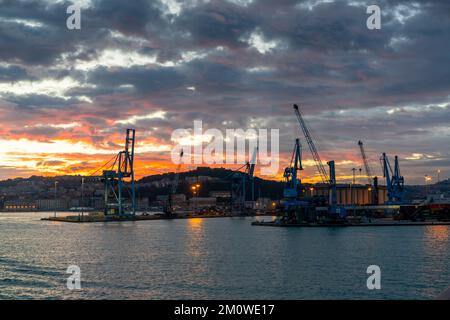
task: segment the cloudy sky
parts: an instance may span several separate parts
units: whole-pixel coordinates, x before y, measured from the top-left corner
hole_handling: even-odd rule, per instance
[[[72,1],[42,0],[38,1],[0,0],[0,179],[21,176],[90,173],[121,148],[125,128],[132,127],[137,129],[137,175],[141,176],[174,169],[170,156],[172,130],[179,128],[191,128],[194,120],[202,120],[204,128],[280,128],[280,170],[289,161],[294,139],[300,133],[291,103],[300,104],[316,139],[323,160],[335,159],[340,181],[351,179],[353,167],[360,168],[361,164],[357,140],[363,140],[374,172],[380,174],[379,157],[382,152],[399,155],[403,174],[407,183],[423,183],[424,174],[435,175],[440,168],[442,178],[450,175],[450,2],[433,0],[413,1],[265,0],[129,0],[81,0],[81,30],[68,30],[66,26],[66,10]],[[381,7],[381,30],[368,30],[366,9],[372,3]],[[314,179],[315,171],[305,143],[305,178]]]

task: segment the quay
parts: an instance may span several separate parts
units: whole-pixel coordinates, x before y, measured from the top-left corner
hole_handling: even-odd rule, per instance
[[[305,227],[309,228],[313,227],[371,227],[404,226],[435,226],[450,225],[450,221],[428,220],[430,221],[416,221],[385,219],[374,219],[369,222],[351,222],[347,221],[340,223],[296,223],[282,222],[277,220],[273,221],[259,221],[251,222],[253,226],[284,227]]]
[[[214,218],[235,217],[270,216],[275,215],[271,213],[259,213],[257,214],[251,214],[247,215],[237,214],[209,214],[187,215],[183,216],[171,215],[125,215],[121,216],[117,215],[88,215],[80,216],[76,215],[60,217],[53,217],[41,218],[42,221],[54,221],[58,222],[79,223],[111,222],[126,221],[137,221],[160,220],[189,219],[200,218]]]

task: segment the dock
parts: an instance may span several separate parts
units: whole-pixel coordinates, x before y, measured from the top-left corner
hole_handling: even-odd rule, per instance
[[[262,214],[243,215],[237,214],[227,214],[213,215],[209,214],[189,215],[183,216],[151,215],[127,215],[123,216],[103,215],[68,216],[62,217],[53,217],[41,218],[42,221],[66,222],[69,223],[93,223],[116,222],[135,221],[172,220],[179,219],[212,218],[239,217],[271,216],[274,214],[268,213]]]
[[[258,221],[252,222],[253,226],[283,227],[304,227],[308,228],[327,227],[386,227],[391,226],[389,227],[397,226],[395,227],[406,226],[441,226],[450,225],[450,221],[439,221],[437,220],[421,221],[395,220],[389,219],[379,219],[369,222],[365,222],[355,223],[351,222],[337,223],[291,223],[276,221]]]

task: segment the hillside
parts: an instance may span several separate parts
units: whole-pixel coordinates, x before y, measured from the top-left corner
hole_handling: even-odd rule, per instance
[[[81,184],[81,176],[62,176],[52,177],[32,176],[28,178],[17,178],[0,181],[0,198],[5,200],[10,199],[21,199],[32,200],[40,198],[54,198],[55,181],[58,181],[57,190],[59,196],[67,198],[75,198],[80,196]],[[226,191],[230,190],[230,185],[231,177],[234,171],[223,168],[198,167],[197,169],[180,173],[177,192],[192,195],[191,186],[198,183],[201,185],[200,189],[199,196],[208,196],[211,191]],[[138,197],[147,197],[152,201],[159,195],[165,195],[169,193],[169,189],[175,174],[171,171],[170,173],[151,175],[139,179],[136,183]],[[405,193],[406,199],[418,199],[425,198],[426,194],[443,194],[450,198],[450,179],[448,179],[428,186],[420,185],[409,185],[405,187]],[[281,199],[283,190],[283,182],[262,179],[255,176],[254,190],[255,198],[262,197],[266,197],[274,199]],[[94,197],[100,197],[103,191],[103,186],[102,181],[86,181],[84,187],[84,194]],[[249,187],[248,194],[250,197],[251,191]]]

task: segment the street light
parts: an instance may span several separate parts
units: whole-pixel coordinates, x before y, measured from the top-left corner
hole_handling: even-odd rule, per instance
[[[57,189],[58,181],[55,181],[54,184],[54,201],[55,199],[54,208],[54,217],[56,218],[57,202]]]
[[[428,182],[432,180],[432,177],[427,175],[424,176],[425,181],[426,191],[426,196],[428,199]]]
[[[84,184],[85,179],[83,176],[81,179],[81,216],[83,219],[84,213]]]
[[[437,181],[439,184],[440,180],[440,175],[441,171],[439,168],[437,171]]]

